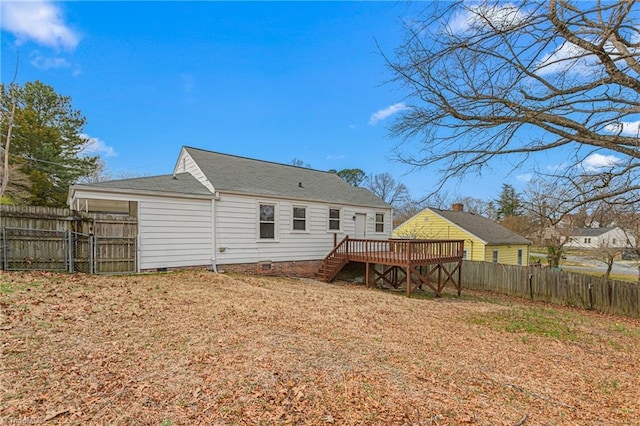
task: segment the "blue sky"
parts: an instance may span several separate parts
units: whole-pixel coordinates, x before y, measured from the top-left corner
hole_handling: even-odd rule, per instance
[[[113,175],[124,174],[148,175],[170,173],[182,145],[289,164],[295,157],[319,170],[359,168],[370,174],[388,172],[409,187],[412,197],[419,198],[432,191],[439,179],[435,169],[411,172],[407,167],[393,161],[392,150],[397,142],[388,136],[388,127],[404,101],[403,89],[387,82],[391,77],[376,43],[390,56],[401,41],[403,23],[429,4],[392,2],[233,2],[9,2],[2,1],[2,83],[11,81],[19,52],[18,83],[39,79],[60,93],[72,97],[73,103],[89,120],[84,130]],[[524,183],[507,163],[496,163],[497,170],[448,184],[446,190],[452,195],[497,198],[502,183],[512,183],[520,190]]]

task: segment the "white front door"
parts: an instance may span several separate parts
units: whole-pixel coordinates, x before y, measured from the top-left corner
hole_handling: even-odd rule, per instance
[[[358,239],[362,239],[366,238],[366,214],[360,213],[356,213],[355,216],[356,217],[355,224],[355,238]]]

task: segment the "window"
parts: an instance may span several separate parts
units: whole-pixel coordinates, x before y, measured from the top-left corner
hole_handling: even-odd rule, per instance
[[[591,242],[591,238],[584,238],[584,243],[586,244],[590,244]]]
[[[617,241],[616,238],[612,238],[612,245],[616,245]]]
[[[518,249],[517,254],[517,264],[521,266],[522,265],[523,257],[523,251],[522,249]]]
[[[275,239],[275,205],[271,204],[259,204],[259,235],[260,239]]]
[[[466,260],[467,258],[467,250],[465,249],[463,249],[463,253],[462,258]]]
[[[384,213],[376,213],[375,216],[375,232],[384,232]]]
[[[306,231],[306,207],[299,207],[293,206],[293,231]]]
[[[339,231],[340,229],[340,209],[336,209],[330,208],[329,211],[329,230],[332,231]]]
[[[494,258],[492,259],[493,263],[498,263],[498,250],[493,250],[492,257]]]

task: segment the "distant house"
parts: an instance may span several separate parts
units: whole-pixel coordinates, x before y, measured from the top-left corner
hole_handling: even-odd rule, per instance
[[[586,249],[607,248],[621,248],[619,249],[634,247],[635,243],[633,236],[627,236],[623,229],[616,227],[602,227],[600,228],[574,228],[568,240],[565,244],[565,247]]]
[[[130,214],[138,218],[137,267],[139,271],[200,266],[236,271],[312,276],[333,246],[347,235],[353,238],[389,239],[392,231],[392,207],[366,189],[350,186],[335,174],[321,171],[230,155],[189,147],[182,147],[172,174],[71,186],[69,194],[69,206],[76,210]]]
[[[393,238],[438,239],[464,239],[464,258],[470,260],[527,266],[529,262],[529,250],[531,242],[525,238],[507,229],[493,221],[476,214],[465,212],[462,204],[453,204],[452,210],[444,210],[433,208],[426,208],[393,230]]]

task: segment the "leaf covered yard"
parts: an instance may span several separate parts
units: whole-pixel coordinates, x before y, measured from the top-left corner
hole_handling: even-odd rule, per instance
[[[37,273],[5,273],[0,276],[1,390],[0,423],[22,422],[62,424],[220,424],[252,424],[547,425],[640,424],[640,321],[565,308],[553,307],[465,291],[462,298],[406,297],[353,285],[320,283],[310,280],[236,276],[199,271],[155,275],[115,277]]]

